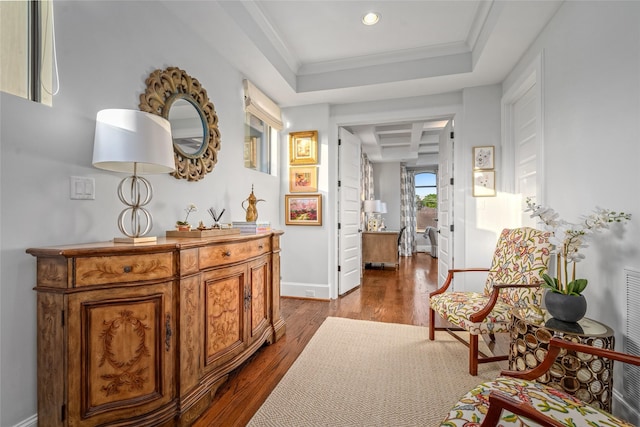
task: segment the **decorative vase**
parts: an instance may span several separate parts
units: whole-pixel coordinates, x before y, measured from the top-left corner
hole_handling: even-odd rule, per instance
[[[583,295],[568,295],[547,291],[544,298],[546,309],[553,318],[566,322],[574,323],[583,318],[586,313],[587,307],[587,302]]]

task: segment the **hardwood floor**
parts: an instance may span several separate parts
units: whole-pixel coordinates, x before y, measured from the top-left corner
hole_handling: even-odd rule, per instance
[[[327,301],[287,298],[281,299],[281,311],[286,323],[286,335],[273,345],[264,346],[242,365],[230,374],[228,381],[219,388],[211,406],[192,426],[197,427],[224,426],[245,426],[302,351],[317,329],[328,316],[424,326],[428,326],[428,294],[437,288],[437,260],[424,253],[419,253],[411,257],[402,257],[398,270],[390,268],[365,269],[361,287],[336,300]]]

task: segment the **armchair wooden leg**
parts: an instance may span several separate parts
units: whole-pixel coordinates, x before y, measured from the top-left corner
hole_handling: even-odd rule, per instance
[[[470,334],[469,347],[469,371],[470,375],[477,376],[478,368],[478,335]]]
[[[431,307],[429,310],[429,339],[433,341],[435,338],[435,312]]]

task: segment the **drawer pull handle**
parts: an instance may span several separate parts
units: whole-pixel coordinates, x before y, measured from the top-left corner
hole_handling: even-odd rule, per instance
[[[264,247],[263,243],[262,245],[261,243],[258,247],[259,250],[262,250]]]
[[[165,326],[166,330],[165,341],[165,346],[167,353],[170,349],[172,332],[171,327],[171,318],[170,314],[166,314],[166,321]]]
[[[231,252],[227,250],[228,251],[223,252],[223,256],[229,257],[231,256]]]
[[[124,273],[129,273],[133,271],[131,270],[133,270],[131,266],[124,266],[124,270],[123,268]]]

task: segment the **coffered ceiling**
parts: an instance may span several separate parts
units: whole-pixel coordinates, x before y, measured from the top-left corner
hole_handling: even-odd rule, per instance
[[[205,1],[163,1],[179,20],[189,25],[282,107],[322,103],[337,105],[456,92],[468,87],[500,83],[561,5],[561,0],[447,0],[379,1],[295,0]],[[403,161],[417,165],[419,153],[437,153],[437,134],[445,122],[442,117],[425,117],[418,120],[393,122],[379,121],[350,128],[362,139],[365,150],[373,161]],[[362,14],[372,10],[381,13],[380,23],[368,27],[361,23]],[[197,20],[185,21],[184,16],[198,16]]]

